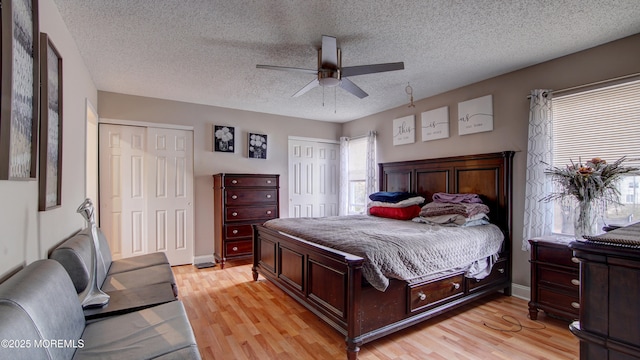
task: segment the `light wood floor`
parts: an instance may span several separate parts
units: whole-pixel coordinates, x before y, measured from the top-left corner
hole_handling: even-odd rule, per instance
[[[257,283],[252,280],[250,265],[227,265],[223,271],[220,267],[200,269],[190,265],[173,267],[180,293],[179,297],[185,305],[203,359],[292,359],[346,359],[344,337],[320,320],[272,284],[261,278]],[[568,323],[540,314],[537,321],[529,320],[526,300],[498,295],[488,298],[396,333],[363,345],[359,355],[360,360],[417,359],[449,360],[454,359],[578,359],[578,342],[568,329]],[[521,323],[522,328],[511,323]]]

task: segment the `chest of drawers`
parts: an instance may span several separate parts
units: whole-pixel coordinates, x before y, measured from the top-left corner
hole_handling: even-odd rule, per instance
[[[252,254],[252,224],[260,224],[270,219],[279,217],[279,175],[261,174],[236,174],[222,173],[213,175],[214,185],[214,259],[224,268],[225,263],[229,260],[250,258]]]
[[[528,305],[531,320],[537,319],[538,310],[542,310],[549,314],[566,319],[578,319],[580,306],[579,297],[580,282],[579,277],[579,262],[573,255],[573,251],[567,246],[574,240],[572,237],[551,236],[547,237],[530,239],[531,248],[531,300]]]

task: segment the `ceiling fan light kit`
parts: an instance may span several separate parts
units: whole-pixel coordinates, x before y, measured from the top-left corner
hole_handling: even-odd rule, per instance
[[[346,77],[398,70],[404,70],[404,62],[376,64],[347,67],[342,67],[341,56],[341,49],[337,48],[337,41],[335,37],[322,35],[322,46],[318,51],[318,70],[266,65],[257,65],[256,68],[286,71],[302,72],[312,74],[317,74],[316,78],[292,95],[292,97],[297,97],[304,94],[315,87],[340,87],[361,99],[369,95]]]

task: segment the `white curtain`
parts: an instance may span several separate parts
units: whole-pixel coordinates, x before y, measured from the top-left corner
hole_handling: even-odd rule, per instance
[[[349,147],[349,137],[340,137],[340,172],[339,177],[340,181],[339,194],[339,206],[338,213],[341,217],[348,214],[348,203],[349,181],[348,169]]]
[[[366,174],[365,183],[366,195],[367,197],[372,194],[378,191],[377,163],[376,154],[376,131],[369,131],[367,138],[366,161]]]
[[[528,240],[535,237],[551,234],[553,215],[552,203],[540,200],[552,191],[552,180],[543,173],[551,165],[553,156],[552,137],[553,122],[552,111],[552,95],[550,90],[535,89],[531,91],[530,112],[529,118],[527,160],[525,192],[525,203],[522,251],[529,251],[529,245]]]

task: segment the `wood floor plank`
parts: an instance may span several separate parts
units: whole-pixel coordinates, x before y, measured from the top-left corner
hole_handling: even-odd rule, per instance
[[[203,360],[236,359],[284,360],[317,359],[346,359],[344,337],[264,278],[253,282],[250,265],[227,265],[224,270],[219,267],[200,269],[190,265],[173,267],[180,294],[193,328]],[[578,360],[579,341],[568,331],[568,322],[549,317],[540,312],[537,322],[528,319],[527,301],[498,294],[409,328],[363,345],[359,355],[359,360],[415,360],[419,359],[440,360],[469,360],[500,359],[537,360],[541,359]]]

